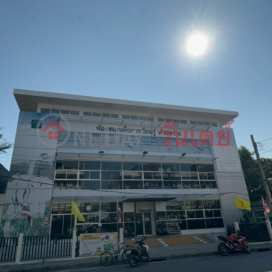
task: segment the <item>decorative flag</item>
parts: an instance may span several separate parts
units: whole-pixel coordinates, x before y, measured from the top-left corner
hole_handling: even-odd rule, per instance
[[[22,207],[21,217],[22,216],[26,216],[29,222],[29,225],[32,226],[34,225],[34,219],[27,205],[24,203]]]
[[[122,212],[119,205],[119,203],[117,200],[117,221],[118,223],[121,222],[121,216]]]
[[[238,209],[247,210],[251,211],[249,210],[251,210],[250,203],[251,202],[249,202],[237,197],[234,197],[236,206]]]
[[[71,214],[76,215],[78,220],[81,221],[86,222],[84,217],[83,216],[80,212],[79,209],[74,201],[72,199],[72,210]]]
[[[264,197],[261,197],[262,201],[263,208],[265,217],[269,214],[267,213],[270,213],[270,210],[268,206],[265,202],[263,198]]]

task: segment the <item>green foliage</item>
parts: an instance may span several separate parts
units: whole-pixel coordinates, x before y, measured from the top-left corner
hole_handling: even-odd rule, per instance
[[[262,195],[265,199],[266,194],[264,189],[262,180],[258,166],[257,160],[253,158],[253,156],[254,152],[250,152],[246,147],[242,146],[240,146],[238,150],[246,183],[249,195],[251,201],[260,201]],[[266,159],[262,158],[261,160],[264,171],[266,175],[266,178],[270,178],[272,175],[272,159]]]
[[[0,144],[0,154],[2,153],[6,153],[6,150],[11,148],[12,146],[12,144],[8,142],[4,139],[3,138],[3,134],[0,134],[0,141],[2,138],[2,142]],[[0,130],[2,130],[2,127],[0,127]]]

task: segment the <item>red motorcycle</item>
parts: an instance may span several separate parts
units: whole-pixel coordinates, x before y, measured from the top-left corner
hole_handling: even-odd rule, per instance
[[[237,234],[232,234],[228,236],[217,236],[217,238],[223,242],[219,243],[218,248],[219,253],[224,256],[228,255],[230,252],[234,252],[243,251],[247,253],[248,254],[252,253],[251,252],[250,248],[246,240],[246,237],[239,231],[237,231]]]

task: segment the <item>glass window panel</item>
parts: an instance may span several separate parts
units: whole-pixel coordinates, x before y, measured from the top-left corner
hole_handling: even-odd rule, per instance
[[[67,171],[67,179],[77,179],[77,171]]]
[[[129,171],[125,171],[123,172],[124,178],[125,179],[133,179],[133,172]]]
[[[122,170],[122,166],[121,162],[102,162],[102,170]]]
[[[143,166],[143,170],[146,171],[161,171],[161,164],[159,163],[144,163]]]
[[[203,201],[204,205],[204,208],[207,209],[216,209],[220,208],[220,204],[219,200],[205,200]]]
[[[134,213],[132,212],[125,212],[124,215],[124,220],[125,224],[127,222],[134,222]]]
[[[218,218],[216,219],[206,219],[207,228],[220,228],[224,227],[223,219],[222,218]]]
[[[170,172],[179,171],[179,164],[173,164],[163,163],[162,166],[162,170],[166,172]]]
[[[65,169],[73,169],[77,170],[78,168],[78,161],[57,161],[57,165],[59,168],[61,164],[62,167],[60,168]]]
[[[60,113],[60,109],[51,109],[51,113],[58,114]]]
[[[117,222],[117,216],[116,218],[117,214],[115,213],[101,213],[101,223],[108,223]],[[102,209],[103,211],[103,208]]]
[[[164,189],[177,189],[182,188],[181,183],[181,181],[164,181]]]
[[[102,113],[102,117],[110,117],[110,114],[108,113]]]
[[[102,180],[101,183],[101,189],[122,189],[122,181],[115,180],[109,181],[111,180]]]
[[[186,179],[190,180],[191,178],[191,177],[190,173],[182,173],[181,176],[182,174],[182,179],[184,180],[188,180]]]
[[[52,216],[51,231],[51,235],[60,235],[64,233],[62,233],[63,225],[63,215],[54,215]]]
[[[214,172],[214,169],[212,164],[198,164],[197,167],[199,172]]]
[[[162,181],[148,180],[149,181],[144,181],[144,188],[147,189],[160,189],[164,188],[162,186]]]
[[[143,189],[143,181],[141,180],[128,180],[124,181],[124,189]]]
[[[219,210],[215,210],[213,211],[214,217],[221,217],[221,211]]]
[[[202,180],[207,180],[208,178],[208,177],[207,173],[199,173],[199,178]]]
[[[82,179],[90,179],[90,172],[88,171],[80,171],[79,174],[79,178]]]
[[[170,231],[177,230],[181,229],[179,227],[179,221],[175,220],[171,221],[167,221],[167,229]]]
[[[197,180],[198,178],[198,174],[196,173],[191,173],[191,180]]]
[[[153,172],[153,179],[162,179],[161,174],[161,172]]]
[[[196,218],[203,218],[204,216],[203,211],[199,210],[194,212],[196,213],[195,214]]]
[[[187,220],[188,229],[202,229],[206,228],[205,220],[203,219],[199,219],[197,220]]]
[[[217,188],[216,183],[215,181],[201,181],[200,184],[201,184],[201,188],[204,189],[212,189]]]
[[[198,181],[197,182],[183,181],[182,184],[183,184],[183,188],[188,189],[196,189],[200,188],[200,185]]]
[[[56,182],[55,180],[54,188],[57,189],[77,189],[77,181],[75,180],[76,181],[64,180],[57,180]]]
[[[81,214],[84,216],[86,223],[95,223],[99,222],[99,214],[83,214],[85,213]],[[83,223],[83,221],[79,221],[77,220],[78,223]]]
[[[180,164],[180,170],[183,172],[196,172],[197,170],[196,164]]]
[[[92,112],[89,112],[83,111],[83,115],[86,116],[92,116]]]
[[[215,178],[214,173],[208,173],[207,172],[209,181],[210,179],[214,180]]]
[[[79,111],[71,110],[71,115],[79,115],[80,112]]]
[[[169,210],[184,210],[185,206],[185,205],[184,201],[170,201],[166,202],[166,209]]]
[[[90,179],[100,179],[100,172],[98,171],[91,171],[90,174]]]
[[[186,209],[203,209],[203,201],[199,200],[187,200],[186,203]]]
[[[70,114],[70,110],[67,110],[61,109],[61,114]]]
[[[52,214],[56,214],[71,213],[71,203],[53,203],[52,206]]]
[[[78,206],[80,210],[80,212],[85,213],[99,213],[100,211],[100,203],[96,202],[93,202],[89,203],[80,203],[80,205],[78,205]]]
[[[117,223],[113,224],[102,224],[101,231],[102,232],[117,232]]]
[[[79,189],[84,189],[95,190],[100,189],[100,180],[82,180],[80,181],[79,182]]]
[[[166,180],[179,180],[180,182],[181,178],[180,172],[174,172],[166,173],[168,172],[163,172],[163,179]]]
[[[85,170],[100,170],[100,162],[98,161],[80,161],[80,169]]]
[[[163,211],[159,211],[161,212],[156,212],[156,220],[166,220],[166,213]]]
[[[193,211],[186,211],[187,217],[188,218],[195,218],[195,212]]]
[[[121,171],[104,171],[100,172],[102,173],[102,179],[115,180],[122,180]]]
[[[41,113],[50,113],[50,109],[45,108],[41,108]]]
[[[139,120],[146,120],[146,117],[140,116],[139,115]]]
[[[116,214],[117,208],[117,203],[115,202],[101,202],[101,210],[105,212],[115,212]]]
[[[129,172],[129,170],[136,171],[142,171],[142,164],[138,162],[124,162],[123,165],[123,169],[124,171],[128,170]]]
[[[66,171],[65,170],[61,171],[57,170],[59,171],[56,171],[55,176],[56,179],[66,179],[67,177]]]
[[[167,216],[167,220],[181,219],[186,218],[184,212],[176,211],[168,211],[166,212]]]
[[[135,237],[135,228],[134,223],[124,223],[124,237]]]
[[[144,179],[153,179],[153,172],[144,172]]]
[[[205,210],[205,216],[206,218],[211,217],[213,217],[213,211],[211,210]]]

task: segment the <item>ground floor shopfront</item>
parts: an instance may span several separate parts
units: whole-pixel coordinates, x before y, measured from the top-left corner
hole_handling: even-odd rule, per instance
[[[51,235],[71,235],[75,225],[78,233],[89,233],[112,232],[117,231],[119,227],[123,227],[125,237],[133,237],[145,235],[184,234],[212,232],[216,229],[224,228],[224,221],[221,209],[221,204],[219,199],[192,200],[175,199],[149,199],[141,200],[129,199],[123,202],[76,202],[79,208],[84,217],[86,222],[79,222],[71,213],[71,203],[52,203],[51,228]],[[117,211],[120,207],[121,215],[117,223]]]

